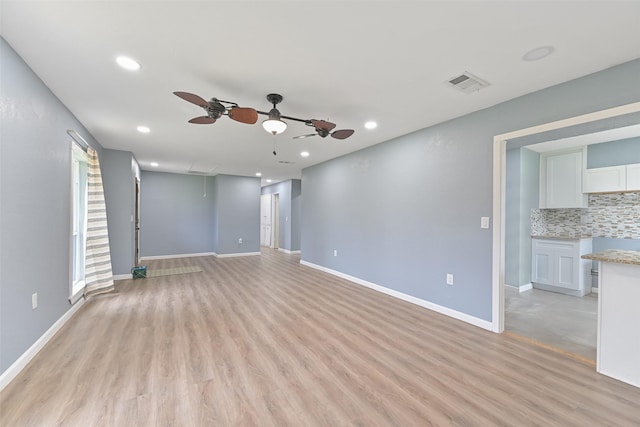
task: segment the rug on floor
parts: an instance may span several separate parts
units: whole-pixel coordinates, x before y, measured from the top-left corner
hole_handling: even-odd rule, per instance
[[[152,277],[156,277],[169,275],[184,274],[188,273],[203,272],[202,268],[195,266],[184,266],[186,267],[181,267],[158,269],[148,269],[146,276],[147,278]]]

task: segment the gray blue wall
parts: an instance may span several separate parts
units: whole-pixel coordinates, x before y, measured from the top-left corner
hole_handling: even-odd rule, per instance
[[[164,256],[215,252],[220,255],[253,252],[259,252],[260,190],[260,182],[259,178],[222,175],[212,177],[145,171],[141,173],[141,221],[140,226],[141,256]],[[237,243],[239,238],[243,240],[242,244]]]
[[[540,154],[524,148],[515,148],[507,151],[506,156],[505,223],[505,284],[512,286],[519,287],[530,284],[531,256],[531,209],[539,207],[539,176]]]
[[[236,254],[260,252],[260,179],[253,177],[245,177],[225,175],[216,175],[215,180],[216,193],[215,204],[216,216],[218,224],[214,244],[214,252],[220,255],[225,254]],[[242,245],[238,242],[242,237]]]
[[[214,223],[213,219],[214,201],[213,186],[215,177],[205,177],[192,175],[142,171],[141,175],[140,214],[140,246],[141,256],[159,256],[214,252]]]
[[[0,120],[2,124],[0,128],[0,372],[4,372],[62,316],[69,310],[70,260],[71,176],[70,137],[66,134],[67,129],[75,129],[103,156],[102,148],[87,131],[3,39],[0,38]],[[38,309],[31,309],[31,294],[38,292]]]
[[[134,254],[135,249],[134,234],[135,180],[138,171],[137,164],[131,152],[105,149],[100,159],[105,196],[111,251],[112,268],[114,275],[123,275],[130,274],[131,270],[135,263]]]
[[[299,251],[301,239],[300,232],[301,196],[301,180],[294,179],[285,181],[261,188],[261,195],[279,193],[279,244],[280,248],[290,251]]]
[[[640,101],[640,92],[631,90],[640,74],[640,59],[607,70],[515,99],[303,170],[304,191],[302,225],[302,260],[334,270],[491,322],[491,269],[492,231],[480,229],[480,217],[492,215],[492,159],[494,135],[625,104]],[[454,274],[455,286],[447,286],[444,281],[447,273]],[[333,250],[338,250],[338,257],[333,256]]]
[[[640,163],[640,137],[589,145],[587,148],[587,169],[614,166]]]

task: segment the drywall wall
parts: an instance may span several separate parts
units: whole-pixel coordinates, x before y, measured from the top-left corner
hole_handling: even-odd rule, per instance
[[[0,111],[0,270],[0,372],[4,372],[58,320],[70,309],[69,296],[70,277],[71,159],[71,137],[66,133],[67,129],[75,129],[102,156],[104,151],[98,143],[4,40],[0,38],[0,97],[2,104]],[[31,306],[32,293],[38,293],[38,306],[34,311]]]
[[[587,169],[623,165],[640,163],[640,137],[589,145],[587,148]]]
[[[141,171],[140,208],[140,245],[141,257],[158,256],[181,255],[195,253],[209,253],[214,251],[214,195],[208,191],[214,184],[214,177],[146,171]]]
[[[112,270],[114,275],[129,275],[134,264],[134,227],[135,183],[136,163],[131,152],[105,149],[100,159],[105,197],[111,254]]]
[[[214,242],[214,252],[219,255],[224,255],[260,252],[260,178],[225,175],[218,175],[214,177],[216,190],[215,206],[217,222],[216,238]],[[242,238],[242,243],[238,240]]]
[[[491,265],[492,243],[491,230],[480,229],[480,218],[492,213],[492,156],[494,135],[625,104],[640,101],[640,93],[627,89],[634,86],[640,71],[640,59],[607,70],[537,92],[443,123],[368,148],[303,170],[302,261],[340,272],[482,320],[491,321],[492,307]],[[454,286],[447,286],[445,280],[447,274],[454,274]]]

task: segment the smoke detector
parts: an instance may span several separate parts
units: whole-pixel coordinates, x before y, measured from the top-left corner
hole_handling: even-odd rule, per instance
[[[486,81],[477,77],[470,73],[465,71],[464,73],[458,76],[452,78],[447,81],[447,84],[467,94],[479,91],[479,90],[489,86],[490,84]]]

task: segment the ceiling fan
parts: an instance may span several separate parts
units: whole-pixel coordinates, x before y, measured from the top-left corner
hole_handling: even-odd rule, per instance
[[[232,119],[242,123],[253,124],[257,122],[258,114],[268,116],[263,122],[263,128],[269,133],[276,135],[285,131],[288,125],[282,119],[297,121],[315,128],[316,133],[307,135],[301,135],[293,138],[303,138],[318,135],[324,138],[329,135],[337,139],[346,139],[355,132],[351,129],[344,129],[331,132],[335,127],[335,124],[324,120],[308,119],[303,119],[282,115],[276,107],[284,99],[281,95],[273,93],[267,95],[267,100],[274,106],[269,112],[259,111],[253,108],[239,107],[237,103],[211,98],[210,102],[197,95],[191,93],[178,91],[173,93],[177,96],[189,102],[199,106],[207,112],[206,116],[200,116],[189,120],[189,123],[201,124],[210,124],[215,122],[219,118],[224,115],[228,116]],[[229,107],[225,106],[226,103]]]
[[[342,129],[331,132],[331,130],[335,128],[336,124],[323,120],[317,120],[313,119],[306,122],[307,125],[315,128],[316,132],[311,134],[301,135],[293,137],[293,139],[298,139],[310,137],[318,135],[323,138],[330,136],[337,139],[346,139],[354,133],[354,130],[350,129]]]
[[[206,111],[207,115],[196,117],[190,120],[189,123],[200,124],[211,124],[216,122],[222,115],[226,115],[232,119],[241,123],[252,124],[256,123],[258,118],[258,114],[256,110],[252,108],[239,107],[237,103],[212,98],[209,102],[197,95],[186,92],[178,92],[172,92],[177,96],[185,100],[201,107]],[[223,103],[231,106],[227,108]]]

